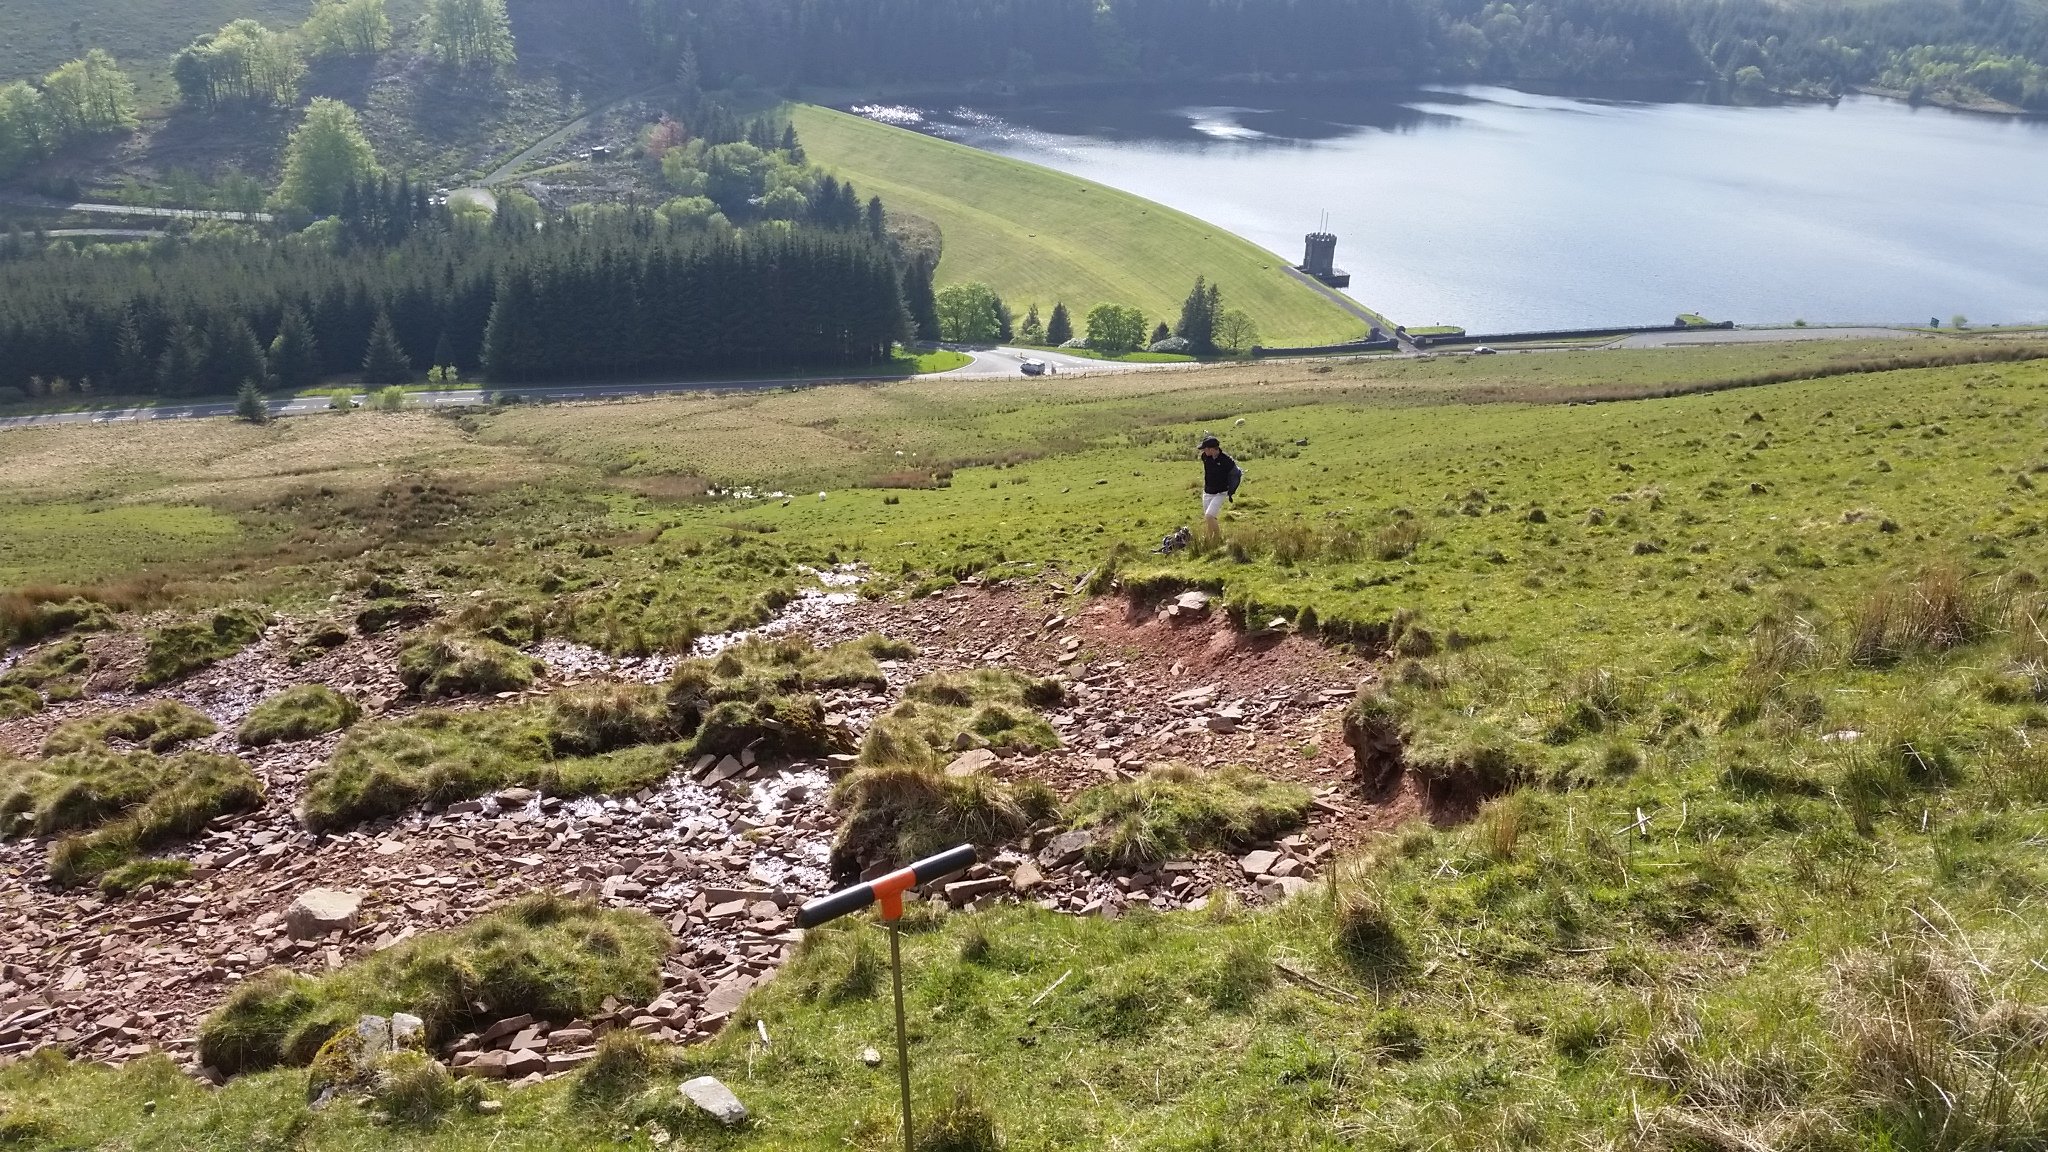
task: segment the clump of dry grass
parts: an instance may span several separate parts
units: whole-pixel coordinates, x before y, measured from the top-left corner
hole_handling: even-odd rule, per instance
[[[1853,608],[1847,619],[1846,656],[1851,665],[1882,668],[1916,654],[1943,652],[1989,635],[2002,622],[2004,605],[1999,589],[1972,587],[1968,573],[1955,562],[1939,562],[1924,569],[1910,580],[1892,579],[1877,585]]]

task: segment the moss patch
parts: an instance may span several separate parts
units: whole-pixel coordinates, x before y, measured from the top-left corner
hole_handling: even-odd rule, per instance
[[[200,1060],[231,1075],[283,1064],[308,1064],[326,1041],[366,1013],[411,1012],[425,1020],[430,1042],[437,1042],[474,1023],[525,1013],[559,1022],[600,1012],[606,997],[643,1002],[660,990],[660,964],[671,942],[659,923],[642,912],[605,909],[551,895],[530,896],[455,930],[425,934],[316,980],[275,968],[242,985],[200,1028]]]
[[[262,702],[252,711],[238,730],[237,738],[242,745],[254,747],[273,743],[308,739],[347,728],[360,718],[361,710],[354,700],[323,685],[309,684],[295,686]]]

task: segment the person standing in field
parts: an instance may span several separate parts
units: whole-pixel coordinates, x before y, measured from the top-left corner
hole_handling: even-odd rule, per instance
[[[1203,511],[1206,533],[1212,538],[1220,533],[1219,517],[1227,500],[1233,499],[1243,479],[1243,471],[1234,459],[1222,451],[1219,440],[1213,436],[1202,439],[1200,453],[1203,461],[1204,479]]]

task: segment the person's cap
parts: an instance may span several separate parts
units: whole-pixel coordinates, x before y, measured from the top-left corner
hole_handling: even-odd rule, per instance
[[[1202,440],[1200,447],[1204,449],[1211,448],[1220,448],[1220,441],[1215,436],[1209,436]]]

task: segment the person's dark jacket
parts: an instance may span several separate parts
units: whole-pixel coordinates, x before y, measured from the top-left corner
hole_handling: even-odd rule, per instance
[[[1233,458],[1220,450],[1214,457],[1203,456],[1204,472],[1204,493],[1210,495],[1227,493],[1234,496],[1242,477],[1241,471]]]

